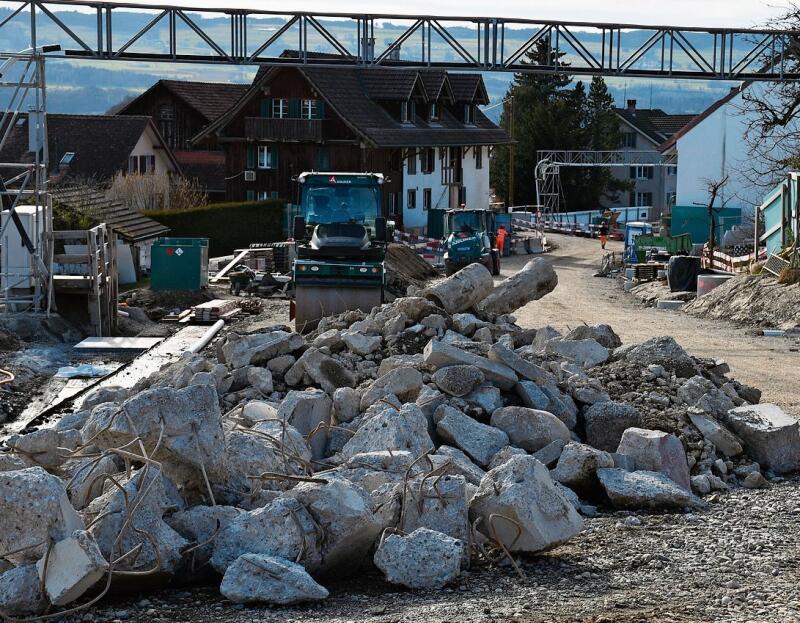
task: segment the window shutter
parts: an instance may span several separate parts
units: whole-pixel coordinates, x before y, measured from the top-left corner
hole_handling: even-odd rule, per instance
[[[316,119],[325,119],[325,101],[320,99],[321,100],[317,100]]]
[[[270,168],[274,169],[278,169],[279,157],[279,153],[276,145],[272,145],[270,148]]]
[[[251,190],[247,190],[249,191],[246,191],[246,200],[249,201],[254,201],[255,199],[255,191]]]
[[[648,167],[647,170],[647,175],[648,179],[653,179],[654,175],[654,167]]]
[[[630,167],[630,175],[629,173],[630,179],[636,179],[636,168],[634,167]]]
[[[256,160],[255,145],[251,144],[247,144],[247,164],[246,169],[254,169],[256,165]]]
[[[288,114],[289,118],[300,118],[301,106],[301,100],[294,98],[289,100],[289,107]]]
[[[271,117],[272,109],[272,100],[269,98],[263,98],[260,103],[260,116],[266,118]]]

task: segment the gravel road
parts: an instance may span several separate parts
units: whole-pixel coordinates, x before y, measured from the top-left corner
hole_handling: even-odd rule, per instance
[[[625,343],[642,341],[654,336],[671,335],[694,356],[724,358],[732,368],[731,376],[744,383],[757,387],[763,391],[762,401],[777,403],[788,412],[800,416],[800,351],[796,340],[757,336],[753,328],[695,318],[678,311],[659,310],[642,306],[620,288],[615,280],[593,277],[600,264],[602,253],[598,240],[559,235],[548,235],[559,247],[545,257],[553,263],[559,278],[559,285],[553,292],[539,301],[532,302],[515,313],[521,326],[537,328],[548,324],[560,330],[582,324],[606,323],[612,326]],[[512,256],[503,260],[502,273],[506,276],[514,273],[529,260],[529,256]],[[609,241],[608,250],[622,252],[622,243]]]

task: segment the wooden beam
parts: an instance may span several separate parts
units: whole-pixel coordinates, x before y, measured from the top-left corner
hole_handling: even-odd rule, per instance
[[[210,280],[211,283],[216,283],[221,279],[235,266],[240,263],[243,258],[250,253],[251,249],[245,249],[235,256],[233,260],[220,271],[212,278]]]

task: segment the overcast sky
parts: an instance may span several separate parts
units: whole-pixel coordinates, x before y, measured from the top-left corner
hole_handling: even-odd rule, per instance
[[[197,7],[256,8],[280,10],[281,5],[293,10],[352,12],[455,15],[514,17],[533,19],[576,21],[601,21],[653,25],[701,26],[714,27],[749,27],[760,26],[770,18],[780,15],[788,4],[788,0],[541,0],[504,0],[494,3],[483,0],[406,0],[402,3],[392,0],[296,0],[290,3],[268,2],[261,0],[173,0],[169,2],[154,0],[138,0],[154,4],[173,4]]]

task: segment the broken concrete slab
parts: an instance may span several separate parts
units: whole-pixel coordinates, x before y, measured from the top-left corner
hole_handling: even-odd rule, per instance
[[[329,597],[327,589],[315,582],[301,565],[282,558],[262,554],[246,553],[235,560],[225,572],[219,591],[228,599],[236,603],[263,603],[285,605],[321,600]]]
[[[433,374],[432,379],[439,389],[452,396],[461,397],[465,396],[471,392],[476,386],[484,382],[485,378],[481,370],[474,366],[470,365],[454,365],[439,369]]]
[[[45,611],[47,605],[47,601],[41,589],[41,581],[35,564],[27,564],[10,569],[0,575],[0,614],[7,618],[37,615]]]
[[[465,561],[469,561],[469,552],[466,548],[469,541],[469,521],[465,477],[446,475],[440,478],[426,478],[419,476],[406,483],[403,510],[398,527],[405,533],[409,533],[421,527],[436,530],[460,541],[464,546],[463,556]]]
[[[580,443],[570,442],[564,446],[555,468],[551,474],[554,480],[583,495],[588,495],[596,492],[598,485],[596,473],[599,468],[614,468],[614,460],[610,454]]]
[[[738,407],[728,412],[727,421],[744,443],[748,455],[763,467],[779,474],[800,470],[800,420],[787,414],[777,405],[765,403]]]
[[[9,559],[20,562],[37,560],[45,553],[46,545],[51,539],[61,540],[69,536],[75,531],[84,529],[84,522],[70,504],[64,484],[59,478],[48,473],[42,468],[37,466],[21,470],[9,471],[0,473],[0,524],[3,528],[0,532],[0,552],[20,551]]]
[[[219,363],[226,363],[230,368],[234,369],[249,365],[255,365],[267,362],[277,356],[288,354],[302,347],[306,342],[300,334],[281,331],[275,331],[270,333],[241,336],[231,333],[220,349],[222,356]]]
[[[479,528],[485,535],[500,541],[512,552],[517,551],[534,553],[551,549],[569,540],[583,529],[583,520],[553,481],[546,467],[533,457],[518,455],[512,457],[505,463],[487,473],[470,503],[470,521],[481,520]]]
[[[463,475],[467,482],[478,486],[486,472],[479,467],[463,452],[457,448],[451,446],[441,445],[437,450],[435,455],[430,455],[433,457],[440,456],[451,462],[452,466],[452,473]]]
[[[198,505],[186,510],[177,512],[165,518],[166,523],[186,540],[200,546],[191,551],[187,565],[189,571],[199,569],[209,562],[213,551],[213,541],[216,534],[225,528],[234,520],[247,511],[237,507],[221,505],[212,506]]]
[[[76,510],[82,510],[94,499],[102,494],[104,485],[103,474],[112,475],[120,471],[114,456],[102,456],[96,459],[90,457],[65,464],[65,470],[70,479],[67,484],[67,491],[71,503]]]
[[[428,421],[419,407],[412,403],[406,403],[399,412],[389,409],[369,419],[361,425],[349,441],[345,444],[340,453],[342,457],[349,458],[362,453],[390,450],[402,450],[409,451],[415,456],[419,456],[425,452],[433,449],[434,445],[428,434]]]
[[[423,384],[422,374],[417,369],[409,367],[399,367],[376,379],[369,388],[361,396],[361,411],[365,410],[374,403],[391,394],[404,401],[411,401],[415,400]]]
[[[332,422],[332,402],[329,396],[322,390],[311,389],[303,391],[290,391],[281,403],[278,409],[278,418],[292,426],[306,437],[314,459],[323,459],[328,436],[328,427]],[[309,437],[313,431],[313,436]]]
[[[685,381],[678,389],[677,396],[683,403],[701,410],[715,417],[723,418],[728,412],[736,406],[731,398],[715,386],[713,382],[701,376],[697,375]]]
[[[583,411],[584,426],[587,443],[596,448],[609,452],[616,452],[623,434],[629,428],[634,428],[641,425],[642,419],[637,409],[628,403],[610,401],[593,404]]]
[[[285,374],[284,379],[289,386],[297,386],[306,374],[327,393],[333,394],[337,388],[346,387],[354,387],[356,383],[355,375],[335,359],[321,352],[316,348],[309,348]]]
[[[691,489],[689,471],[685,451],[679,439],[673,435],[665,432],[638,428],[629,428],[624,432],[616,452],[632,457],[636,465],[636,470],[662,472],[680,486],[687,490]]]
[[[486,358],[434,339],[427,344],[423,353],[425,363],[436,370],[453,365],[472,365],[481,370],[487,380],[503,389],[511,389],[518,380],[516,373],[509,367],[504,364],[492,361]]]
[[[529,381],[533,381],[540,385],[550,385],[555,384],[557,380],[555,376],[541,367],[524,359],[514,351],[498,343],[491,345],[488,356],[490,360],[504,364],[512,369],[521,377]]]
[[[610,351],[601,345],[595,340],[591,339],[575,340],[568,340],[564,338],[556,338],[548,342],[545,348],[547,354],[558,356],[574,362],[588,369],[603,363],[609,359]]]
[[[678,377],[689,378],[699,373],[699,368],[691,357],[671,336],[662,336],[649,339],[639,344],[620,347],[614,351],[614,359],[622,358],[628,362],[644,368],[653,364],[661,365],[667,370],[675,373]]]
[[[527,263],[522,269],[493,288],[489,294],[480,298],[477,308],[482,314],[497,315],[510,313],[532,301],[537,300],[554,290],[558,283],[558,277],[550,262],[543,258],[535,258]]]
[[[36,566],[50,603],[54,605],[65,605],[79,598],[105,575],[109,566],[91,534],[80,529],[68,537],[55,543],[47,556],[40,559]]]
[[[727,457],[733,457],[743,453],[743,448],[741,442],[736,436],[718,422],[711,416],[704,413],[697,412],[691,409],[687,412],[692,423],[700,432],[706,440],[713,444],[717,450]]]
[[[441,439],[456,446],[462,450],[479,465],[487,466],[494,455],[505,446],[509,444],[509,439],[506,433],[492,426],[488,426],[476,421],[457,409],[446,405],[443,405],[436,410],[434,417],[437,427],[437,433]]]
[[[653,510],[666,509],[679,509],[701,507],[705,504],[688,490],[680,486],[662,472],[640,471],[629,472],[625,470],[616,468],[603,468],[597,470],[597,476],[612,504],[616,508],[636,510],[647,509]]]
[[[391,534],[382,540],[374,556],[375,565],[382,571],[389,582],[402,585],[412,589],[435,589],[440,588],[455,580],[461,573],[461,557],[464,546],[462,542],[440,532],[423,528],[419,528],[405,536]]]
[[[536,452],[556,440],[560,440],[567,444],[571,439],[571,433],[565,424],[558,418],[549,412],[523,407],[507,407],[496,410],[491,417],[491,425],[506,433],[512,444],[529,452]]]
[[[571,330],[565,337],[566,340],[572,340],[593,339],[606,348],[612,350],[622,346],[622,341],[610,326],[605,324],[590,325],[581,325]]]
[[[360,412],[360,404],[361,398],[360,394],[357,390],[350,387],[340,387],[335,390],[333,394],[333,405],[336,422],[342,423],[349,422],[356,418]]]

